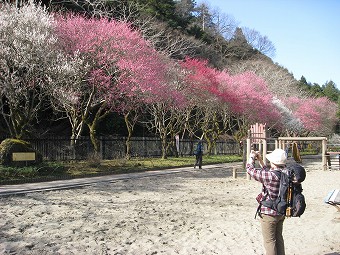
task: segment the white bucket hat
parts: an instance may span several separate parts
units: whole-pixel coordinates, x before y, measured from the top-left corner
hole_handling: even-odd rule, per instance
[[[267,154],[266,157],[270,162],[276,165],[282,166],[280,165],[285,165],[287,160],[286,152],[284,150],[280,149],[276,149],[271,153]]]

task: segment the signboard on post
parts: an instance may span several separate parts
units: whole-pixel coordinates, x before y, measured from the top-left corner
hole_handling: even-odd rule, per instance
[[[15,161],[34,161],[36,160],[36,156],[35,152],[13,152],[12,155],[12,160]]]

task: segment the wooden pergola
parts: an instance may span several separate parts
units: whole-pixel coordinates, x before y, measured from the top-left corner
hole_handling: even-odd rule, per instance
[[[322,164],[323,170],[327,170],[327,157],[326,153],[327,149],[327,138],[325,137],[279,137],[277,141],[278,141],[278,144],[274,144],[276,148],[285,149],[285,146],[286,142],[301,141],[318,141],[322,142]]]
[[[318,141],[322,142],[322,166],[323,170],[327,170],[327,154],[326,156],[327,148],[327,138],[325,137],[279,137],[275,142],[275,148],[285,149],[286,145],[287,142],[302,141]],[[249,155],[251,148],[251,140],[258,139],[261,146],[259,148],[262,153],[264,160],[265,160],[267,152],[267,140],[265,132],[265,130],[263,130],[263,135],[260,135],[256,134],[256,137],[252,137],[249,131],[247,142],[247,146],[246,150],[247,156]],[[250,178],[247,174],[247,179],[251,179]]]

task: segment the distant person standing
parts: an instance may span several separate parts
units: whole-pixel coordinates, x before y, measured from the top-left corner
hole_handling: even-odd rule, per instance
[[[194,153],[196,156],[196,161],[194,167],[195,169],[196,167],[197,166],[198,166],[200,170],[202,168],[202,164],[203,150],[203,143],[201,139],[197,144],[196,149]]]
[[[286,148],[285,149],[287,160],[289,158],[290,146],[290,144],[288,143]]]

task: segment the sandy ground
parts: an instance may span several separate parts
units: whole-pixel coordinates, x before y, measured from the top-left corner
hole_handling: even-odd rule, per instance
[[[205,169],[173,174],[105,183],[99,183],[86,188],[57,191],[31,193],[26,195],[5,197],[0,197],[0,254],[132,254],[136,255],[175,254],[191,255],[202,254],[263,254],[262,237],[258,220],[254,218],[257,205],[255,199],[262,185],[252,180],[246,180],[245,175],[239,175],[238,179],[233,179],[230,168]],[[335,207],[326,204],[322,201],[331,189],[340,188],[340,171],[322,171],[319,164],[306,164],[307,176],[303,186],[307,202],[306,212],[299,218],[286,218],[284,226],[284,234],[287,254],[321,255],[340,254],[340,214]]]

